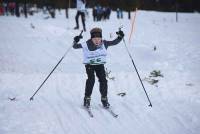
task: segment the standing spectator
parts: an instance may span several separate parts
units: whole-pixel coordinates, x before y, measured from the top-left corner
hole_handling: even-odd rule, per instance
[[[120,11],[120,18],[123,19],[123,12],[121,8]]]
[[[120,9],[118,7],[116,13],[117,11],[117,17],[119,20],[120,16]]]
[[[73,29],[79,29],[79,17],[81,14],[82,23],[84,32],[85,30],[86,32],[85,21],[85,15],[86,7],[85,9],[86,3],[86,1],[84,0],[76,0],[77,4],[77,13],[75,17],[76,23],[76,27]]]
[[[4,14],[3,6],[0,2],[0,16]]]
[[[97,7],[95,7],[97,6],[93,7],[92,13],[93,17],[93,21],[97,21]]]
[[[28,2],[24,1],[23,7],[25,18],[27,18],[28,17],[27,12],[28,11],[27,8],[27,3]]]
[[[15,15],[18,17],[20,17],[19,4],[17,0],[16,2]]]
[[[108,19],[109,21],[110,17],[111,11],[110,7],[107,7],[106,10],[106,19]]]
[[[118,19],[122,19],[123,17],[123,11],[120,9],[118,7],[116,13],[117,11],[117,17]]]
[[[106,8],[104,6],[102,9],[102,19],[105,20],[106,20]]]
[[[4,15],[7,15],[8,17],[8,4],[5,2],[3,2],[3,5]]]
[[[10,12],[12,16],[15,14],[15,10],[16,6],[15,2],[10,2],[8,5]]]
[[[129,9],[128,14],[128,19],[131,19],[131,11]]]
[[[55,14],[56,16],[55,11],[55,6],[53,5],[49,5],[47,8],[48,11],[52,18],[55,18]]]
[[[99,4],[97,7],[97,21],[100,21],[102,17],[102,12],[103,14],[102,9],[102,8]]]
[[[68,11],[68,7],[66,5],[65,11],[66,17],[68,20],[69,16]]]

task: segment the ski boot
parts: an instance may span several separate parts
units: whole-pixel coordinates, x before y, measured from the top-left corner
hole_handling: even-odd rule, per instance
[[[85,95],[84,100],[84,107],[89,108],[90,107],[90,103],[91,97],[86,97]]]
[[[108,102],[108,98],[106,97],[101,97],[101,101],[104,108],[106,108],[106,109],[110,107],[110,104]]]
[[[76,30],[80,28],[77,26],[73,28]]]

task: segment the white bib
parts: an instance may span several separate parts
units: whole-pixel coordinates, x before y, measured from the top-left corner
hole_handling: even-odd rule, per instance
[[[83,62],[85,64],[96,65],[101,64],[105,64],[106,62],[106,60],[107,52],[105,47],[103,43],[98,49],[97,49],[93,51],[91,51],[89,50],[86,42],[82,44],[80,45],[82,45],[83,53],[83,59],[84,57]]]

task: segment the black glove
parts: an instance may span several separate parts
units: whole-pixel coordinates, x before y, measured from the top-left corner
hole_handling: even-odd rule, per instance
[[[119,30],[119,31],[115,33],[119,36],[117,37],[123,38],[124,36],[124,35],[123,31]]]
[[[84,37],[81,35],[77,36],[74,37],[74,42],[78,43],[80,40],[81,39]]]

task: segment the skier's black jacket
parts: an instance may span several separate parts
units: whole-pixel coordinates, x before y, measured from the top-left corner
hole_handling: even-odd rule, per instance
[[[118,37],[112,41],[109,41],[103,40],[104,45],[106,49],[110,46],[116,45],[123,39],[120,37]],[[94,51],[99,48],[97,47],[99,46],[94,45],[91,39],[90,39],[86,41],[88,48],[90,51]],[[76,49],[82,48],[82,45],[79,43],[74,43],[73,48]]]

